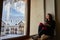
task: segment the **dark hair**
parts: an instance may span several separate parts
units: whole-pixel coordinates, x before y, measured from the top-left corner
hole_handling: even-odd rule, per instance
[[[52,20],[53,20],[52,14],[47,14],[49,15],[49,19]]]

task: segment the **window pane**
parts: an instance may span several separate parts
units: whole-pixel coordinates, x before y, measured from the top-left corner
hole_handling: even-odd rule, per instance
[[[3,3],[3,9],[2,16],[2,20],[1,33],[1,37],[0,38],[2,39],[14,37],[23,36],[27,34],[25,32],[27,31],[23,29],[26,29],[25,24],[26,26],[25,22],[26,24],[26,17],[25,19],[26,15],[26,1],[24,0],[4,0]]]

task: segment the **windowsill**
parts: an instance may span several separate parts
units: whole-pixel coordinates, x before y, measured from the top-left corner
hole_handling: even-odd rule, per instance
[[[0,37],[0,40],[4,39],[8,39],[18,37],[26,36],[25,35],[21,35],[11,34],[12,35],[8,35]]]

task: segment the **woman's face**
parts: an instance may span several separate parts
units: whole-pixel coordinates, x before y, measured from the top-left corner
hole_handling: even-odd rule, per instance
[[[48,16],[47,14],[46,19],[49,19],[49,15]]]

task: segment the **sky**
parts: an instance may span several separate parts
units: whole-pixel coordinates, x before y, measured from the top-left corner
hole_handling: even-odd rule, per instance
[[[14,3],[13,5],[8,2],[6,5],[3,3],[3,11],[2,20],[8,22],[9,21],[10,26],[11,25],[14,25],[19,22],[22,21],[24,21],[25,13],[25,3],[24,2],[19,3],[19,2]],[[18,3],[20,6],[17,6]],[[12,19],[13,22],[11,22]],[[22,3],[22,5],[20,4]],[[8,18],[8,21],[7,20]]]

